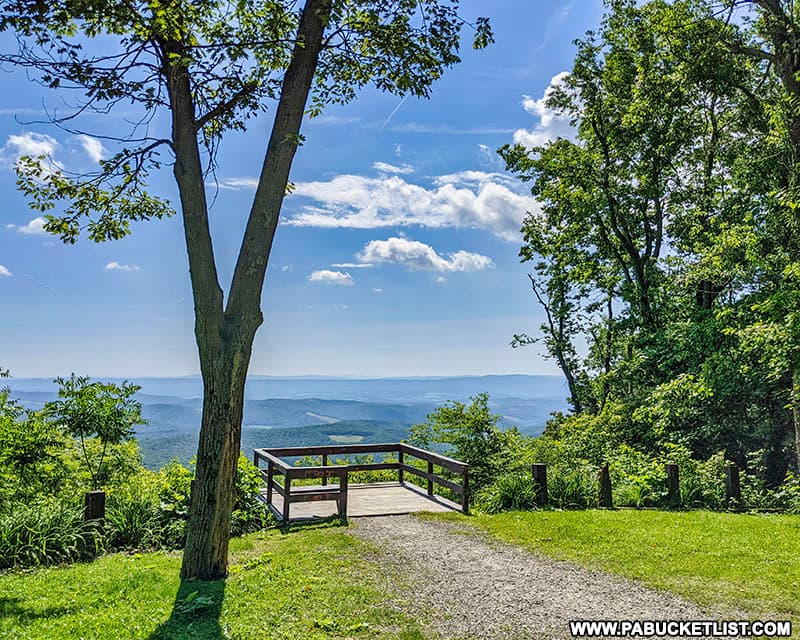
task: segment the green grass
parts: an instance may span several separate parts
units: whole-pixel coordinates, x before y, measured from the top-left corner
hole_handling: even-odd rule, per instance
[[[574,561],[590,568],[607,571],[638,580],[654,587],[678,593],[706,607],[734,607],[758,614],[792,618],[796,625],[800,620],[800,516],[733,514],[700,511],[678,512],[624,510],[617,511],[569,511],[509,512],[496,515],[477,515],[466,520],[457,514],[435,515],[453,521],[474,523],[497,538],[556,558]]]
[[[288,533],[271,530],[232,540],[230,575],[224,582],[179,582],[180,555],[174,553],[118,554],[104,556],[91,563],[0,575],[0,638],[61,640],[86,638],[140,640],[214,640],[360,638],[395,638],[421,640],[425,637],[416,622],[389,601],[397,577],[385,575],[366,544],[347,534],[345,527],[324,526],[294,530]]]

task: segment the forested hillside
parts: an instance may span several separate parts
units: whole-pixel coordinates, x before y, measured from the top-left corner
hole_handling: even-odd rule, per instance
[[[569,385],[572,413],[549,424],[549,435],[565,441],[580,441],[583,455],[599,461],[624,444],[649,452],[665,452],[667,445],[682,444],[701,460],[720,452],[775,486],[797,470],[800,459],[800,240],[798,169],[800,146],[800,86],[797,81],[797,13],[777,2],[713,3],[699,0],[641,3],[614,0],[599,29],[578,40],[573,69],[558,77],[548,92],[548,107],[572,120],[575,134],[534,149],[509,145],[499,150],[509,169],[530,184],[542,210],[530,212],[523,227],[522,260],[530,263],[532,294],[547,314],[540,332],[514,336],[517,346],[542,338],[547,354],[557,362]]]

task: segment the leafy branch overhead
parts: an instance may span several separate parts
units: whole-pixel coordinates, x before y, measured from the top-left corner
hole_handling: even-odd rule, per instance
[[[138,114],[130,132],[109,136],[124,147],[95,173],[69,176],[65,170],[49,168],[43,158],[25,158],[17,164],[18,183],[35,209],[48,212],[46,230],[71,243],[85,230],[93,241],[115,240],[130,233],[130,222],[171,215],[170,203],[147,192],[148,172],[174,162],[174,132],[160,131],[156,113],[174,108],[169,82],[176,72],[186,74],[192,99],[192,124],[205,151],[204,172],[214,171],[218,146],[226,132],[246,129],[247,121],[279,100],[284,78],[298,40],[299,10],[294,2],[233,3],[211,0],[198,3],[162,1],[63,0],[47,3],[31,0],[0,1],[0,30],[16,33],[20,47],[15,53],[0,53],[0,62],[29,69],[43,86],[80,95],[78,106],[65,114],[54,112],[50,119],[69,132],[77,132],[82,115],[111,113],[118,106],[131,104]],[[473,46],[483,48],[494,40],[486,17],[467,24],[457,13],[457,3],[423,0],[377,3],[366,0],[327,2],[325,35],[320,49],[306,114],[316,117],[327,104],[350,102],[366,84],[400,95],[429,96],[432,83],[459,60],[459,33],[466,23],[474,32]],[[103,38],[102,53],[88,43],[95,38]],[[299,139],[286,138],[286,144],[299,144]],[[163,160],[158,152],[165,152],[171,157]]]

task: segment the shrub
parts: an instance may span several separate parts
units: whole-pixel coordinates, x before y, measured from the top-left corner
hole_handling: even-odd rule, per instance
[[[275,524],[275,520],[266,505],[258,498],[262,484],[261,472],[243,455],[239,456],[236,480],[236,501],[232,515],[231,530],[231,536],[237,536],[259,530]]]
[[[55,564],[91,558],[103,549],[103,541],[96,522],[83,522],[83,508],[76,503],[54,499],[37,501],[32,504],[17,503],[0,514],[0,568]]]
[[[599,503],[599,496],[596,469],[587,463],[571,465],[557,465],[548,469],[548,498],[551,505],[558,508],[567,509],[596,507]]]
[[[512,473],[502,475],[477,495],[476,500],[478,507],[489,513],[496,513],[509,510],[530,510],[536,508],[536,485],[531,475],[522,473]]]
[[[162,543],[162,529],[164,524],[159,497],[161,489],[158,476],[149,472],[142,472],[138,477],[130,479],[128,483],[109,492],[106,511],[105,527],[108,544],[113,548],[154,548]]]

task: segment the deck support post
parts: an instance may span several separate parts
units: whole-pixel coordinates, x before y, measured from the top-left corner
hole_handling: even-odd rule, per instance
[[[466,466],[463,471],[462,492],[462,512],[465,514],[469,514],[469,502],[470,498],[469,485],[469,470]]]
[[[283,477],[285,478],[284,483],[283,510],[283,523],[288,525],[289,519],[289,514],[291,495],[291,479],[288,473]]]
[[[321,457],[321,463],[322,467],[323,467],[327,466],[328,460],[328,455],[324,453],[323,453]],[[323,476],[322,481],[322,485],[325,486],[329,483],[328,482],[327,476]]]
[[[273,494],[273,490],[274,468],[272,461],[268,461],[267,476],[267,504],[272,506]]]
[[[404,482],[404,471],[403,467],[404,461],[404,453],[401,447],[398,453],[398,465],[399,463],[398,472],[398,482],[402,485]]]
[[[340,477],[340,494],[338,500],[338,514],[341,519],[346,520],[347,518],[347,507],[348,485],[348,474],[346,470]]]
[[[427,480],[427,492],[428,496],[433,496],[433,481],[431,477],[429,477],[433,475],[433,462],[428,460],[427,465],[427,472],[429,476]]]

